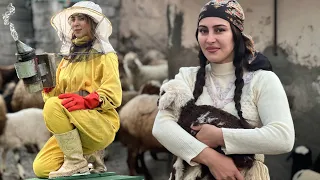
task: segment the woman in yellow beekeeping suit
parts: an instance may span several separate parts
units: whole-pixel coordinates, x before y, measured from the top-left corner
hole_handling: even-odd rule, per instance
[[[41,178],[52,178],[66,176],[71,176],[78,173],[89,173],[88,161],[93,161],[94,170],[100,172],[106,171],[106,167],[99,156],[101,151],[114,141],[115,135],[119,128],[120,124],[118,115],[115,109],[120,106],[122,94],[121,85],[119,77],[117,56],[108,39],[112,31],[112,27],[109,21],[102,13],[100,6],[90,1],[81,1],[53,16],[51,22],[62,42],[61,52],[64,56],[57,69],[56,76],[56,86],[51,88],[45,88],[42,92],[45,103],[43,111],[44,119],[47,127],[54,135],[48,141],[36,157],[33,164],[33,168],[36,175]]]

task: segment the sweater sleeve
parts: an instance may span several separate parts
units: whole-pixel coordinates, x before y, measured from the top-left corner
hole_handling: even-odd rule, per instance
[[[102,102],[100,107],[96,108],[106,111],[104,110],[114,109],[120,106],[121,105],[122,95],[121,83],[120,81],[118,67],[118,62],[117,55],[114,53],[109,53],[101,56],[101,63],[97,66],[95,74],[96,74],[96,79],[101,79],[101,83],[100,87],[95,91],[99,94],[100,101]]]
[[[282,85],[278,77],[273,72],[267,71],[262,71],[254,83],[253,88],[253,92],[256,98],[256,104],[261,121],[263,125],[261,128],[249,129],[232,129],[222,128],[225,145],[226,154],[279,154],[288,152],[292,150],[294,143],[295,132],[286,94]]]
[[[160,110],[157,115],[154,124],[152,132],[155,138],[166,148],[172,153],[177,156],[184,160],[192,166],[199,164],[191,161],[191,160],[199,154],[203,149],[208,146],[199,141],[187,132],[180,126],[177,124],[176,119],[171,111],[165,110]],[[186,83],[191,87],[191,81],[190,76],[193,71],[189,69],[185,68],[181,68],[180,73],[175,76],[175,79],[179,79]]]

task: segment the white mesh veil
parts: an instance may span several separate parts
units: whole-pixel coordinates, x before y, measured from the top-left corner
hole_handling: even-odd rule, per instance
[[[85,14],[91,17],[97,24],[95,31],[95,35],[96,39],[92,47],[97,51],[105,54],[109,52],[115,52],[112,46],[109,41],[109,37],[112,32],[112,27],[111,23],[108,19],[103,13],[102,15],[102,10],[100,6],[90,1],[82,1],[75,4],[71,7],[64,10],[58,13],[51,18],[51,24],[55,29],[61,41],[62,41],[62,45],[60,51],[61,55],[69,55],[70,51],[71,44],[72,32],[70,24],[68,23],[68,19],[72,14],[79,13]]]

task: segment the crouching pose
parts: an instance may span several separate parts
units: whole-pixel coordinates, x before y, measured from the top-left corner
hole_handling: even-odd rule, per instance
[[[202,8],[198,18],[198,24],[196,32],[196,38],[200,47],[199,53],[200,67],[182,67],[175,78],[185,84],[192,94],[196,105],[209,105],[230,113],[243,121],[247,121],[254,128],[246,129],[218,127],[214,125],[206,124],[191,127],[196,133],[195,137],[179,126],[177,117],[172,109],[168,108],[160,109],[156,117],[153,129],[153,134],[164,147],[187,163],[193,168],[200,164],[207,166],[211,173],[216,179],[259,180],[270,180],[268,169],[264,163],[264,154],[279,154],[291,151],[294,143],[294,128],[286,94],[278,77],[274,74],[267,58],[260,53],[256,51],[251,38],[244,34],[244,13],[239,3],[235,0],[211,0]],[[231,157],[227,156],[233,154],[255,154],[253,166],[249,169],[238,169]],[[170,178],[187,180],[207,179],[197,174],[201,171],[189,171],[180,176]],[[221,146],[226,155],[219,153],[214,149]],[[172,103],[180,103],[178,98]],[[159,105],[162,103],[160,98]]]
[[[111,34],[112,28],[110,22],[102,13],[100,6],[90,1],[81,1],[53,16],[51,23],[57,31],[62,43],[61,52],[64,56],[57,69],[56,76],[56,86],[51,88],[44,88],[42,93],[45,103],[43,111],[44,118],[47,128],[54,134],[43,147],[35,159],[33,165],[34,173],[41,178],[53,178],[65,176],[71,176],[80,173],[89,173],[88,162],[93,163],[93,172],[103,172],[107,170],[101,158],[102,152],[108,145],[112,143],[119,128],[119,118],[115,109],[120,105],[122,93],[118,70],[118,60],[114,50],[109,42],[108,38]]]

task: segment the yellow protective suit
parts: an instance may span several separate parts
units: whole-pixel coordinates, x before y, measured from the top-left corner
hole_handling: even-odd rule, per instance
[[[84,154],[90,154],[106,147],[113,142],[115,135],[119,128],[120,124],[118,114],[115,109],[121,104],[122,92],[118,68],[118,61],[116,53],[111,53],[100,55],[94,53],[89,55],[88,60],[69,63],[68,60],[62,59],[57,69],[56,76],[56,87],[49,93],[43,93],[43,97],[45,104],[43,111],[45,123],[48,129],[54,134],[59,134],[67,132],[77,127],[82,144]],[[63,163],[64,155],[60,149],[56,139],[52,136],[38,154],[34,161],[33,165],[34,173],[41,178],[48,178],[49,172],[58,170]],[[78,110],[70,112],[61,105],[62,100],[57,97],[60,94],[77,92],[83,90],[91,93],[96,91],[100,96],[101,106],[94,109]]]

